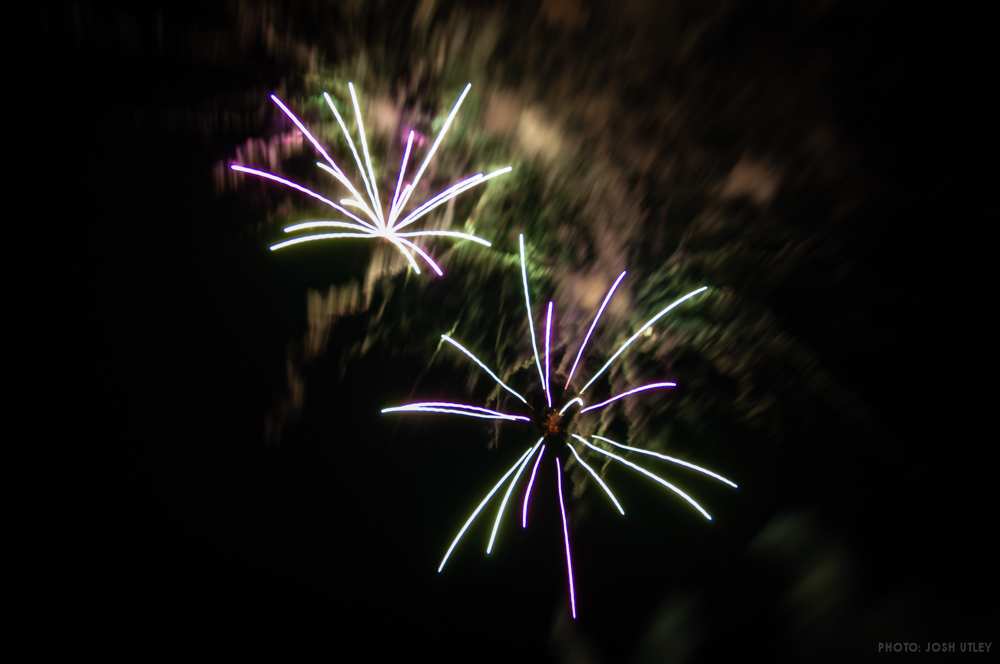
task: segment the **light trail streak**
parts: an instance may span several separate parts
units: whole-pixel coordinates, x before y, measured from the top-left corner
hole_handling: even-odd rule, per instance
[[[674,485],[655,474],[615,454],[602,449],[593,445],[588,441],[575,434],[570,434],[589,448],[616,460],[625,465],[647,476],[659,483],[679,496],[691,505],[704,516],[707,520],[711,521],[712,517],[699,503],[686,493]]]
[[[575,598],[575,593],[570,546],[567,519],[563,500],[562,483],[562,467],[557,456],[556,461],[559,504],[562,521],[565,546],[567,564],[568,582],[572,616],[575,620],[577,616]]]
[[[503,388],[527,405],[527,400],[520,394],[505,383],[484,363],[480,360],[469,350],[448,335],[441,335],[442,339],[456,347],[480,367]]]
[[[706,285],[683,296],[663,309],[647,322],[632,336],[626,341],[594,376],[587,383],[580,391],[580,395],[613,363],[615,359],[621,355],[631,343],[663,316],[687,300],[708,289]]]
[[[659,382],[637,387],[612,397],[604,401],[581,409],[580,414],[590,411],[601,408],[623,398],[645,391],[661,388],[672,388],[676,387],[676,383],[670,382]]]
[[[568,389],[570,383],[580,360],[592,334],[599,320],[618,286],[627,273],[626,271],[622,271],[609,290],[601,304],[593,320],[579,349],[568,376],[564,389]]]
[[[520,466],[522,462],[530,453],[533,448],[529,447],[514,464],[493,487],[486,496],[479,504],[464,524],[448,548],[437,570],[439,574],[441,573],[448,559],[456,546],[468,528],[506,479]]]
[[[653,451],[621,444],[603,436],[593,435],[592,437],[603,441],[619,448],[634,452],[651,456],[686,467],[709,476],[722,482],[734,488],[738,488],[738,485],[730,480],[714,472],[689,462]]]
[[[529,453],[523,460],[516,473],[510,482],[507,490],[504,495],[497,513],[486,551],[487,556],[491,554],[493,547],[507,503],[520,476],[530,460],[533,452],[544,442],[544,436],[538,440]]]
[[[608,496],[621,515],[625,517],[625,511],[607,484],[603,480],[596,471],[583,460],[572,446],[567,443],[567,446],[584,469],[586,469],[590,474],[598,483]]]

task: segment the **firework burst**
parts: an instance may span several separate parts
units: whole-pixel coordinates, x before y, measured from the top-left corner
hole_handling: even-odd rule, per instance
[[[627,272],[622,272],[610,287],[578,349],[562,391],[567,400],[558,408],[553,407],[553,391],[551,385],[550,362],[554,307],[552,301],[547,303],[545,320],[544,355],[540,355],[535,333],[522,234],[519,238],[521,271],[530,338],[544,402],[538,404],[531,413],[507,413],[479,406],[447,402],[419,402],[382,409],[382,413],[404,412],[444,413],[472,417],[535,424],[543,435],[527,449],[496,483],[473,511],[450,544],[438,567],[440,573],[469,527],[506,482],[507,487],[497,511],[486,551],[488,556],[492,551],[507,504],[525,470],[534,458],[521,505],[521,528],[527,528],[529,504],[541,460],[547,448],[551,448],[555,455],[558,500],[564,538],[570,607],[573,618],[577,618],[576,597],[568,523],[562,487],[563,463],[558,453],[565,450],[595,480],[619,515],[625,516],[625,510],[611,488],[585,460],[584,455],[610,459],[655,481],[685,502],[709,522],[713,518],[699,502],[673,483],[615,452],[619,450],[649,456],[707,476],[735,488],[736,484],[723,476],[688,461],[620,443],[603,436],[593,435],[590,440],[570,430],[575,417],[603,409],[620,400],[656,390],[676,389],[677,383],[664,381],[641,385],[588,405],[582,397],[589,387],[643,334],[674,308],[708,290],[703,286],[684,295],[656,313],[619,347],[599,370],[577,391],[572,391],[573,378],[589,341],[601,317]],[[529,400],[504,382],[472,352],[447,334],[442,339],[466,355],[500,386],[530,408]]]
[[[446,119],[411,180],[406,181],[406,172],[415,139],[414,130],[409,132],[392,196],[383,208],[360,109],[353,83],[348,83],[361,149],[360,155],[348,128],[330,95],[324,91],[323,96],[347,142],[361,180],[361,187],[356,186],[302,122],[276,95],[272,94],[271,99],[307,139],[322,158],[316,165],[345,188],[349,196],[336,202],[299,184],[276,174],[238,164],[230,164],[232,170],[272,181],[300,192],[318,200],[338,212],[344,218],[303,221],[284,228],[284,232],[290,234],[302,231],[321,231],[296,236],[270,245],[272,251],[308,242],[349,238],[363,238],[388,241],[404,256],[412,269],[419,275],[421,269],[414,255],[420,258],[439,276],[443,275],[442,269],[415,240],[437,237],[471,241],[489,247],[490,243],[484,239],[465,232],[431,229],[413,229],[411,225],[461,194],[512,170],[509,166],[487,173],[477,173],[453,184],[406,212],[410,199],[443,140],[472,84],[467,84],[452,107]]]

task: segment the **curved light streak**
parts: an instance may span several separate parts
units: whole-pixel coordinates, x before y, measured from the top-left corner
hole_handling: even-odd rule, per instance
[[[651,456],[686,467],[709,476],[722,482],[734,488],[738,488],[738,485],[730,480],[714,472],[689,462],[649,450],[630,446],[619,443],[603,436],[596,435],[592,435],[593,438],[598,439],[617,447],[634,452]]]
[[[591,449],[618,461],[631,468],[653,479],[679,496],[687,502],[703,515],[707,520],[711,521],[712,517],[699,503],[686,493],[674,485],[655,474],[613,453],[607,451],[595,446],[588,441],[575,434],[570,434],[575,438]]]
[[[446,203],[461,194],[484,181],[483,173],[477,173],[449,186],[418,206],[405,217],[393,225],[393,229],[397,231],[415,222],[441,205]]]
[[[367,233],[324,233],[318,234],[303,236],[283,241],[270,245],[269,250],[276,251],[289,246],[315,241],[324,240],[350,238],[372,238],[371,234]]]
[[[524,238],[523,234],[519,234],[519,244],[522,278],[524,289],[525,299],[530,336],[536,365],[543,388],[545,387],[545,377],[543,373],[539,356],[535,335],[533,321],[533,315],[531,309],[525,258],[524,243]]]
[[[337,172],[342,173],[341,169],[333,160],[322,146],[299,119],[283,102],[277,95],[272,93],[269,97],[295,125],[299,130],[330,165]]]
[[[387,235],[386,237],[391,241],[398,241],[411,249],[424,259],[435,273],[439,276],[443,276],[443,271],[433,258],[412,241],[393,235]],[[419,274],[419,270],[415,271]]]
[[[366,225],[366,223],[355,215],[341,206],[315,192],[304,187],[294,182],[268,172],[236,164],[230,164],[231,170],[244,173],[271,180],[294,189],[312,197],[330,206],[354,220],[360,224]]]
[[[390,227],[393,225],[397,212],[396,207],[408,161],[412,146],[415,132],[411,130],[408,135],[407,142],[398,175],[397,182],[391,202],[388,223]]]
[[[304,221],[285,227],[282,232],[289,233],[304,230],[319,228],[344,228],[366,232],[371,229],[359,225],[355,223],[332,220],[317,220],[315,221]],[[371,237],[371,232],[367,234]]]
[[[527,405],[527,400],[520,394],[505,383],[484,363],[480,360],[470,351],[458,342],[445,333],[441,338],[456,347],[481,368],[503,388]]]
[[[563,405],[559,412],[559,415],[563,415],[566,410],[575,402],[578,402],[582,408],[585,405],[581,398],[577,397],[570,400],[570,401]]]
[[[592,334],[597,324],[605,309],[620,283],[627,273],[626,271],[622,271],[609,290],[601,304],[593,320],[579,349],[568,376],[564,389],[568,389],[570,383],[580,360]]]
[[[628,339],[587,383],[580,391],[581,394],[613,363],[615,359],[621,355],[633,341],[639,337],[644,331],[648,329],[658,320],[667,313],[687,300],[708,289],[706,285],[683,296],[663,309],[647,322],[633,335]]]
[[[498,419],[531,422],[530,418],[525,416],[504,413],[484,408],[445,402],[421,402],[423,403],[409,404],[381,409],[381,413],[402,412],[429,412],[461,415],[485,419]]]
[[[550,388],[550,343],[551,327],[553,308],[553,302],[549,300],[547,311],[546,322],[545,345],[545,371],[544,386],[548,408],[552,408],[552,404]]]
[[[518,468],[517,472],[510,481],[508,488],[504,495],[497,513],[486,551],[487,556],[491,554],[492,550],[506,506],[520,476],[530,460],[533,452],[542,444],[544,437],[541,437],[531,449]]]
[[[447,561],[457,544],[468,528],[506,479],[519,467],[524,459],[529,455],[533,448],[529,447],[514,464],[493,487],[486,496],[479,504],[464,524],[448,548],[437,570],[439,574],[441,573]]]
[[[676,387],[676,383],[672,382],[659,382],[637,387],[612,397],[604,401],[581,409],[580,414],[603,407],[613,402],[640,392],[661,388],[672,388]]]
[[[562,519],[567,565],[568,581],[572,615],[575,620],[577,617],[575,599],[575,592],[568,529],[566,514],[563,500],[562,487],[562,469],[558,457],[556,459],[559,506]]]
[[[528,507],[533,486],[540,461],[545,451],[545,444],[543,443],[534,465],[530,477],[523,501],[522,514],[522,528],[526,528]],[[542,440],[544,441],[544,436]]]
[[[625,516],[625,511],[611,490],[595,470],[583,460],[572,446],[567,443],[567,446],[573,454],[576,459],[590,474],[597,482],[605,492],[622,516]]]
[[[487,247],[493,246],[490,242],[477,236],[463,232],[430,230],[431,231],[420,231],[400,233],[395,233],[394,236],[402,238],[431,236],[452,237],[471,241]]]

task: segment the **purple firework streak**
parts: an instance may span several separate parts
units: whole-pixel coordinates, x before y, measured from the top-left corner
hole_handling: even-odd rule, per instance
[[[437,237],[471,241],[489,247],[490,242],[473,234],[449,230],[419,229],[403,230],[461,194],[513,169],[509,166],[487,173],[477,173],[451,185],[405,213],[411,197],[453,121],[472,84],[467,84],[452,107],[443,125],[410,182],[405,182],[405,176],[414,141],[414,131],[409,132],[392,197],[387,200],[388,210],[384,210],[371,160],[360,108],[353,84],[348,83],[361,147],[360,155],[346,124],[329,94],[323,93],[324,98],[345,137],[361,181],[360,188],[353,182],[296,115],[273,93],[270,98],[297,128],[323,159],[315,165],[334,178],[347,192],[349,196],[337,202],[279,175],[240,164],[230,164],[231,170],[271,181],[300,192],[320,201],[340,214],[344,218],[302,221],[284,228],[285,233],[323,230],[294,237],[270,245],[272,251],[300,244],[326,240],[353,238],[382,239],[393,245],[406,259],[410,267],[419,275],[421,271],[417,259],[421,259],[440,277],[444,271],[427,252],[416,243],[413,239]]]
[[[616,449],[652,457],[702,474],[735,488],[736,484],[723,476],[690,462],[595,435],[589,440],[566,428],[574,416],[601,410],[621,400],[654,391],[675,389],[677,384],[667,380],[638,386],[588,405],[583,398],[585,391],[643,334],[665,315],[686,301],[706,291],[708,287],[701,287],[684,295],[659,311],[622,344],[582,388],[574,392],[569,389],[586,347],[601,317],[626,274],[621,272],[602,301],[577,352],[563,390],[567,401],[558,408],[553,407],[553,393],[550,382],[554,303],[548,302],[545,316],[544,359],[539,357],[539,346],[535,334],[525,258],[524,239],[522,234],[519,239],[521,269],[530,337],[544,402],[532,413],[506,413],[480,406],[448,402],[419,402],[382,409],[382,413],[403,412],[442,413],[533,424],[541,430],[542,436],[534,445],[522,453],[477,506],[452,541],[438,567],[441,573],[463,535],[497,492],[507,482],[507,488],[497,512],[486,553],[491,552],[509,498],[528,465],[534,460],[522,501],[521,516],[522,528],[526,528],[530,498],[546,445],[557,448],[564,444],[578,464],[596,481],[617,511],[624,517],[625,510],[609,486],[580,454],[606,457],[653,480],[681,499],[709,521],[713,518],[696,500],[674,484],[612,450]],[[573,619],[577,617],[576,594],[569,537],[568,519],[562,489],[562,464],[556,452],[558,497],[564,538],[570,606]],[[476,364],[502,388],[530,407],[528,399],[507,384],[471,351],[449,336],[443,334],[442,339],[459,350]],[[575,403],[577,412],[567,413]],[[569,439],[581,444],[578,449]]]

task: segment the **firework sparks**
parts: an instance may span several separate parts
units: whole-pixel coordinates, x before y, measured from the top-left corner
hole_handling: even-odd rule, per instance
[[[582,436],[566,429],[566,423],[576,415],[582,415],[605,408],[624,398],[649,391],[676,388],[678,383],[663,381],[641,385],[588,406],[580,395],[642,334],[669,312],[684,302],[705,291],[707,286],[688,293],[661,310],[626,341],[584,386],[576,395],[572,395],[557,411],[552,406],[553,395],[550,375],[553,331],[553,301],[548,302],[546,316],[543,361],[536,341],[526,264],[523,234],[519,239],[520,265],[531,346],[545,401],[535,409],[532,416],[506,413],[484,407],[446,402],[424,402],[383,409],[382,413],[397,412],[425,412],[455,414],[488,419],[529,422],[541,428],[544,434],[507,472],[473,513],[449,548],[439,570],[443,567],[458,541],[490,498],[508,478],[512,477],[498,509],[486,549],[487,554],[491,553],[509,498],[534,455],[535,459],[522,502],[522,528],[526,528],[529,502],[546,443],[565,440],[567,435],[583,444],[581,450],[606,457],[655,481],[689,504],[710,522],[713,518],[696,500],[674,484],[618,454],[594,444]],[[622,444],[601,436],[593,435],[594,440],[625,451],[651,456],[703,474],[736,488],[736,484],[718,474],[689,462],[647,450]],[[576,616],[575,591],[567,520],[562,489],[562,465],[556,457],[560,512],[562,516],[571,609],[575,620]],[[565,386],[569,386],[597,324],[626,272],[622,271],[612,285],[596,313],[584,339],[577,352]],[[600,487],[623,517],[626,512],[610,487],[574,446],[567,441],[566,445],[578,463]],[[527,399],[500,379],[498,375],[470,351],[449,336],[443,334],[442,339],[455,347],[469,358],[502,388],[531,408]],[[578,404],[578,411],[567,414],[573,404]]]
[[[394,246],[418,275],[421,271],[417,258],[422,259],[438,277],[444,273],[433,257],[409,238],[447,238],[470,241],[489,247],[489,241],[471,234],[453,231],[417,230],[404,233],[400,231],[467,191],[512,170],[510,165],[487,174],[478,173],[453,184],[416,207],[400,220],[411,197],[443,140],[471,86],[467,84],[454,104],[412,181],[403,184],[414,141],[414,131],[409,132],[392,196],[388,201],[388,215],[384,211],[357,95],[353,83],[348,83],[361,149],[360,155],[352,135],[332,98],[324,91],[323,96],[347,142],[367,198],[337,164],[299,118],[274,93],[270,97],[327,163],[317,162],[318,167],[329,174],[347,190],[351,197],[341,200],[339,204],[295,182],[275,174],[239,164],[230,164],[233,171],[269,180],[296,190],[320,201],[347,217],[351,221],[337,220],[309,221],[290,225],[283,230],[287,233],[322,228],[337,228],[355,232],[315,233],[277,242],[270,246],[271,252],[310,242],[350,238],[385,240]],[[358,211],[362,216],[351,213],[349,207]]]

